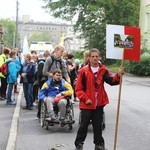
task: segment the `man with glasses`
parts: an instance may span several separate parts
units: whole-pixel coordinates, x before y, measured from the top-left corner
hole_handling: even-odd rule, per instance
[[[102,136],[102,126],[101,126],[103,119],[103,109],[105,105],[109,103],[107,94],[104,88],[104,82],[105,82],[111,85],[118,85],[120,80],[120,76],[124,73],[124,69],[120,66],[118,74],[113,76],[105,66],[99,62],[101,56],[99,50],[95,48],[94,48],[89,51],[89,64],[80,69],[77,80],[75,90],[76,94],[80,101],[79,105],[81,110],[81,121],[77,134],[75,142],[76,150],[83,150],[83,146],[87,133],[88,126],[91,120],[92,120],[93,131],[94,133],[94,138],[95,150],[106,150],[105,147],[104,139]]]

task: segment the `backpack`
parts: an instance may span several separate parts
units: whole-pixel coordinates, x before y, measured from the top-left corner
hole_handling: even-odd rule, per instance
[[[51,56],[52,61],[49,67],[49,71],[52,66],[54,62],[54,61],[59,62],[61,71],[62,69],[62,60],[60,59],[58,60],[53,57],[55,56]]]
[[[62,59],[60,59],[58,60],[53,57],[55,56],[50,56],[51,58],[51,63],[48,69],[48,72],[50,70],[52,66],[55,61],[58,62],[59,62],[61,71],[62,69]],[[43,76],[42,78],[42,82],[43,80],[44,82],[48,80],[48,77],[47,76]],[[41,61],[40,63],[42,63]],[[45,63],[45,62],[44,61],[44,63]]]
[[[12,61],[8,61],[8,62],[3,63],[0,69],[1,73],[5,76],[8,76],[9,75],[8,66],[8,64]]]

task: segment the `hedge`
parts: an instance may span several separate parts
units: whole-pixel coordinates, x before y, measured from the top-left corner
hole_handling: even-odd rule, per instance
[[[141,58],[140,62],[129,61],[125,61],[124,65],[125,69],[126,72],[137,75],[142,76],[150,76],[150,55],[146,55],[148,56],[141,56]]]

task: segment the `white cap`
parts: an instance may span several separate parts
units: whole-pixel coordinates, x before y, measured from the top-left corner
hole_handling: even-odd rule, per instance
[[[80,60],[78,59],[76,59],[74,60],[75,64],[80,64]]]

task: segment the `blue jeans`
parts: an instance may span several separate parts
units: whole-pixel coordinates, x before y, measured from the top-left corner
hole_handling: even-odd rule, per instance
[[[23,87],[24,95],[26,102],[26,106],[29,107],[33,106],[33,83],[23,83]]]
[[[10,83],[8,84],[7,97],[7,103],[11,102],[13,100],[11,99],[13,87],[14,83]]]

